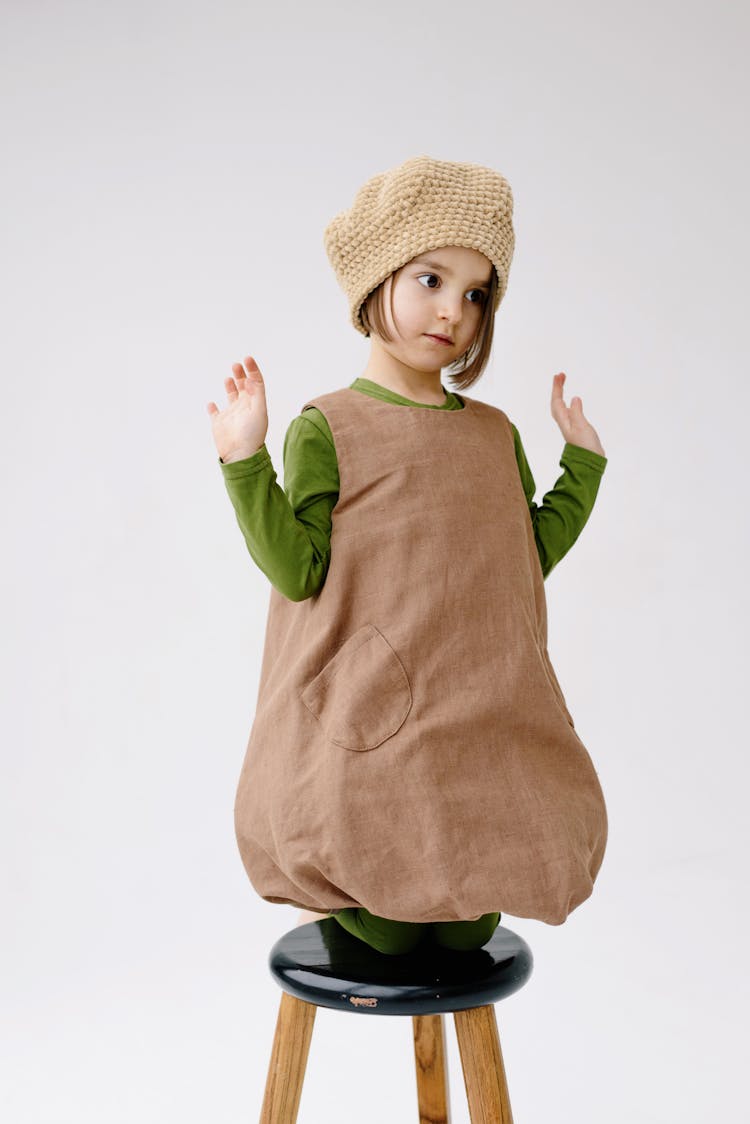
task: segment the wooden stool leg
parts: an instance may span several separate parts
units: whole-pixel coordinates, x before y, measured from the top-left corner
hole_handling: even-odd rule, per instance
[[[450,1124],[450,1105],[444,1018],[442,1014],[412,1016],[419,1115],[420,1124]]]
[[[296,1124],[305,1071],[317,1007],[283,991],[281,998],[260,1119],[260,1124]]]
[[[494,1005],[488,1005],[453,1013],[472,1124],[512,1124],[512,1116],[496,1021]]]

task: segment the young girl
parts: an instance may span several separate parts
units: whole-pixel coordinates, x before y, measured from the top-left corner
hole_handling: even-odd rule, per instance
[[[577,539],[593,507],[607,456],[577,397],[563,404],[564,372],[553,378],[551,410],[563,436],[562,475],[540,506],[517,428],[500,408],[443,387],[443,367],[461,391],[479,379],[490,355],[495,313],[506,290],[514,244],[512,190],[502,175],[486,167],[417,157],[370,179],[325,230],[325,250],[348,300],[352,325],[372,343],[368,364],[349,386],[309,399],[285,433],[283,491],[264,443],[268,426],[264,379],[251,355],[226,379],[227,405],[207,404],[224,479],[250,554],[272,583],[256,710],[237,790],[234,821],[240,853],[252,886],[265,899],[332,916],[346,931],[384,953],[405,953],[426,937],[455,950],[486,944],[504,912],[558,925],[591,894],[607,843],[607,813],[596,770],[578,735],[548,655],[544,579]]]

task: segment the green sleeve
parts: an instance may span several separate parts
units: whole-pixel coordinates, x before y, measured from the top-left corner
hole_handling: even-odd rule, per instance
[[[331,514],[339,495],[339,475],[335,448],[326,417],[314,407],[309,407],[291,421],[284,440],[284,490],[278,485],[275,471],[265,444],[252,457],[226,465],[219,461],[236,517],[251,557],[276,588],[291,601],[304,601],[323,586],[330,562]],[[542,571],[545,578],[575,542],[591,513],[607,458],[566,442],[560,460],[564,472],[539,506],[533,502],[536,486],[516,427],[512,424],[518,467],[530,513]]]
[[[219,461],[227,490],[250,555],[277,590],[291,601],[302,601],[322,588],[330,558],[331,511],[338,497],[339,479],[335,451],[331,438],[311,420],[312,409],[292,419],[283,442],[284,490],[280,486],[265,444],[251,457],[228,464]]]
[[[551,490],[545,494],[541,506],[532,501],[536,487],[516,426],[512,424],[519,470],[529,508],[543,575],[545,579],[576,541],[590,516],[608,459],[597,453],[566,442],[559,462],[564,471]]]

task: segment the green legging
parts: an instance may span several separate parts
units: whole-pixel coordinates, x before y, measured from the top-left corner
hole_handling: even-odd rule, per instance
[[[423,938],[429,936],[437,945],[454,950],[467,951],[479,948],[489,940],[499,923],[501,916],[499,912],[488,913],[475,920],[446,922],[416,923],[393,920],[374,915],[362,907],[353,907],[336,911],[331,914],[345,930],[380,952],[393,955],[411,952]]]

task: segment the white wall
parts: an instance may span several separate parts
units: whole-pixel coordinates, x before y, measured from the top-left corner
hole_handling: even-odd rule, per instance
[[[566,400],[578,393],[610,459],[588,527],[547,582],[551,658],[607,796],[611,839],[593,896],[560,927],[504,917],[533,946],[536,970],[527,988],[496,1008],[517,1121],[702,1124],[744,1102],[747,887],[746,557],[747,351],[744,327],[748,269],[746,11],[731,3],[422,3],[253,5],[130,0],[126,3],[2,4],[2,367],[4,728],[2,793],[3,1116],[17,1124],[257,1120],[280,992],[265,967],[270,944],[296,921],[297,910],[260,901],[245,877],[233,836],[232,803],[254,707],[269,586],[248,556],[222,483],[206,410],[236,360],[253,353],[267,378],[270,450],[280,477],[284,430],[308,396],[346,385],[363,370],[370,345],[347,325],[346,303],[323,253],[322,230],[366,178],[418,153],[496,166],[514,187],[517,246],[490,369],[469,393],[503,407],[520,429],[541,497],[555,482],[563,439],[548,409],[553,374],[567,371]],[[300,1121],[416,1119],[409,1021],[353,1019],[319,1012]],[[454,1040],[450,1041],[455,1124],[468,1120]]]

